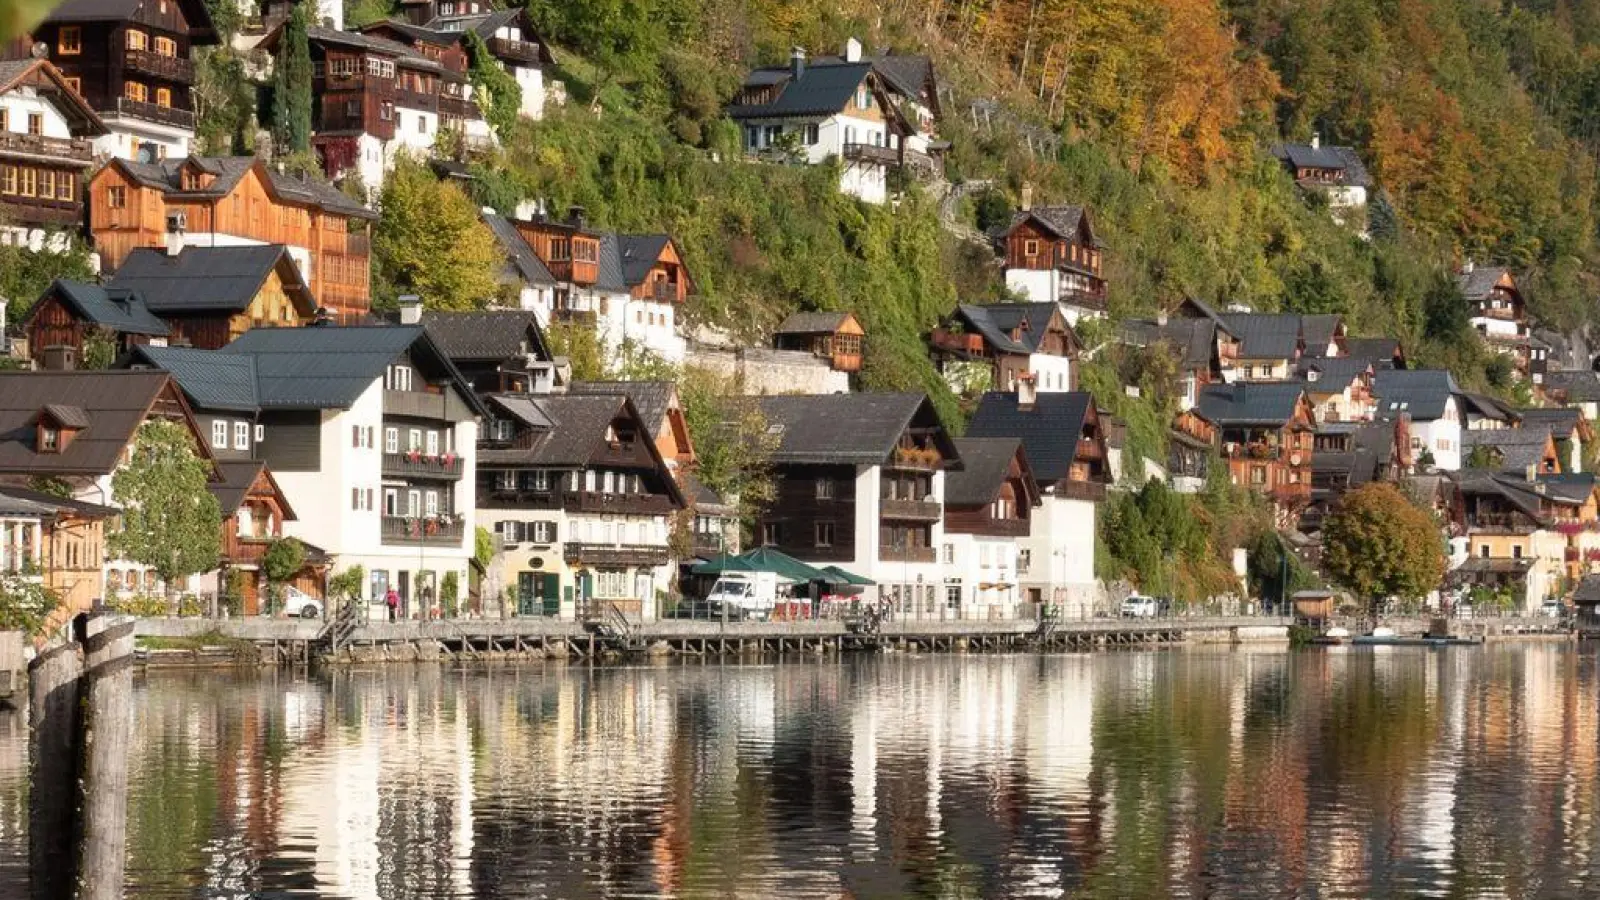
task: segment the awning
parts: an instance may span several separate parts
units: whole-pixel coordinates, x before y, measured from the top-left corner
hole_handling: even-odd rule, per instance
[[[793,582],[829,581],[833,576],[824,571],[771,548],[762,547],[737,555],[723,555],[691,568],[692,574],[717,575],[733,572],[768,572]]]
[[[856,586],[869,586],[875,584],[871,580],[847,571],[835,565],[821,567],[821,571],[829,575],[829,583]]]

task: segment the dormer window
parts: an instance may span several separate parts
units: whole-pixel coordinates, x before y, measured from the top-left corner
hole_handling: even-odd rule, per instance
[[[39,449],[41,453],[56,453],[60,451],[60,431],[54,427],[42,426],[40,432]]]

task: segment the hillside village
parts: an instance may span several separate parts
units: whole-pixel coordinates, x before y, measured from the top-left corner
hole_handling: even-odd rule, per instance
[[[568,99],[552,70],[559,56],[524,10],[471,0],[404,0],[395,18],[345,29],[341,3],[268,0],[224,38],[200,0],[68,0],[0,59],[0,236],[42,256],[85,242],[95,255],[95,278],[57,277],[39,296],[0,298],[8,370],[0,373],[0,572],[50,590],[57,625],[81,608],[182,595],[193,608],[256,615],[284,612],[277,590],[365,606],[371,617],[667,617],[704,589],[696,565],[762,547],[838,573],[839,595],[914,617],[963,619],[1113,615],[1130,590],[1172,595],[1180,605],[1281,606],[1295,585],[1257,578],[1257,533],[1217,549],[1220,581],[1119,566],[1112,510],[1156,489],[1194,500],[1224,496],[1259,519],[1308,585],[1316,581],[1323,527],[1351,489],[1391,482],[1435,516],[1450,553],[1445,581],[1424,601],[1437,608],[1475,604],[1533,613],[1600,569],[1600,486],[1594,468],[1600,373],[1530,314],[1520,271],[1463,259],[1455,276],[1467,323],[1509,376],[1498,396],[1416,363],[1402,340],[1335,313],[1268,312],[1190,297],[1150,315],[1124,315],[1107,300],[1118,248],[1099,237],[1096,210],[1068,195],[1035,204],[1031,191],[966,242],[989,260],[992,295],[959,299],[920,340],[958,413],[927,392],[869,390],[863,373],[875,333],[862,309],[814,308],[790,313],[758,343],[685,315],[698,290],[695,256],[680,235],[621,231],[536,197],[476,214],[495,242],[497,292],[464,311],[426,295],[374,296],[374,237],[390,172],[419,162],[444,183],[475,178],[463,160],[499,144],[490,66],[518,87],[512,115],[535,122]],[[842,195],[891,212],[919,191],[948,195],[946,116],[937,58],[868,48],[853,37],[840,48],[795,48],[786,64],[751,68],[721,114],[738,128],[741,166],[832,168]],[[271,157],[199,153],[191,51],[226,39],[276,65],[303,51],[310,69],[310,172]],[[168,580],[149,559],[119,558],[112,535],[138,520],[113,482],[137,459],[152,422],[181,426],[220,514],[217,558]],[[1376,187],[1357,150],[1312,140],[1266,148],[1313,207],[1362,236]],[[293,575],[269,578],[268,553],[294,542]],[[596,348],[600,371],[580,371],[574,334]]]

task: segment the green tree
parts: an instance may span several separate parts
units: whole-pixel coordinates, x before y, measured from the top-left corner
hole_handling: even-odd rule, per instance
[[[44,626],[47,618],[59,603],[59,598],[40,583],[20,576],[6,576],[0,579],[0,630],[20,630],[29,635],[37,635]]]
[[[451,570],[443,574],[440,584],[440,599],[443,615],[449,618],[455,617],[459,611],[458,607],[460,587],[459,575],[457,571]]]
[[[476,32],[468,30],[463,34],[470,65],[469,76],[474,89],[474,95],[487,121],[502,140],[508,140],[517,123],[521,107],[521,88],[514,77],[490,54],[484,41]]]
[[[154,418],[138,428],[129,460],[112,477],[112,496],[121,513],[121,528],[110,535],[107,544],[116,556],[152,568],[165,584],[170,609],[174,604],[180,579],[216,568],[220,557],[221,519],[218,501],[208,488],[212,467],[195,453],[192,436],[182,423]]]
[[[496,274],[504,263],[492,234],[479,218],[478,209],[456,184],[438,181],[426,167],[413,159],[401,159],[385,183],[380,200],[382,215],[374,233],[374,252],[383,275],[400,290],[417,293],[429,308],[461,311],[481,308],[499,295]]]
[[[480,567],[487,569],[492,562],[496,552],[496,542],[492,533],[485,526],[476,526],[474,534],[474,559]]]
[[[276,538],[269,543],[262,557],[262,568],[268,580],[269,614],[278,612],[282,607],[283,586],[299,572],[304,563],[305,549],[303,544],[292,538]]]
[[[41,296],[55,279],[92,282],[96,275],[87,246],[74,235],[67,242],[67,248],[61,252],[36,252],[14,245],[0,245],[0,296],[12,301],[7,308],[8,324],[16,324],[24,318],[37,298]]]
[[[755,398],[739,395],[730,379],[706,369],[687,367],[679,384],[686,423],[696,450],[698,465],[696,473],[701,483],[727,501],[737,501],[741,520],[749,525],[759,511],[775,498],[775,484],[771,469],[771,459],[781,442],[781,436],[769,431],[766,419]]]
[[[86,370],[107,370],[116,362],[118,349],[114,333],[107,328],[96,326],[85,334],[80,358],[81,367]]]
[[[545,334],[546,341],[553,356],[566,358],[571,366],[571,377],[575,380],[596,380],[606,377],[605,355],[598,336],[593,328],[574,321],[552,322]]]
[[[1442,539],[1433,519],[1390,483],[1370,483],[1346,494],[1338,509],[1327,519],[1323,534],[1323,566],[1336,582],[1369,601],[1374,607],[1386,597],[1418,598],[1439,587],[1445,567]]]
[[[273,102],[273,137],[279,154],[309,154],[312,117],[312,67],[309,48],[308,24],[311,2],[296,3],[282,30],[278,55],[275,62]]]

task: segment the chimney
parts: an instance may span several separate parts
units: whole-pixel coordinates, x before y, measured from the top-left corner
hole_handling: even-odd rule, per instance
[[[793,79],[798,80],[802,77],[805,69],[806,53],[803,48],[796,46],[791,50],[791,73]]]
[[[1037,391],[1034,377],[1032,373],[1024,373],[1017,377],[1016,385],[1017,401],[1019,410],[1031,410],[1036,406]]]
[[[1318,132],[1314,132],[1311,138],[1310,146],[1314,149],[1320,148],[1320,135]]]
[[[165,252],[168,257],[176,257],[180,255],[186,242],[184,238],[187,222],[186,212],[174,212],[167,215],[167,227],[164,242]]]
[[[1020,207],[1021,211],[1026,212],[1031,210],[1033,199],[1033,185],[1029,182],[1025,181],[1021,186]]]
[[[398,298],[399,320],[401,325],[419,325],[424,304],[418,295],[403,295]]]
[[[520,221],[531,221],[542,212],[539,205],[536,201],[521,201],[516,206],[513,213],[513,218]]]
[[[573,227],[581,229],[585,224],[585,210],[583,206],[579,205],[573,205],[569,207],[567,220],[567,224]]]
[[[1525,470],[1525,479],[1528,483],[1532,484],[1537,482],[1538,469],[1537,464],[1530,463]]]
[[[1474,261],[1469,257],[1463,261],[1461,268],[1462,274],[1470,274],[1474,271],[1475,265]]]
[[[850,37],[845,43],[844,52],[845,61],[853,63],[859,62],[861,58],[862,46],[860,42],[854,37]]]

